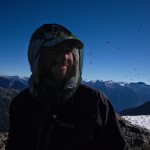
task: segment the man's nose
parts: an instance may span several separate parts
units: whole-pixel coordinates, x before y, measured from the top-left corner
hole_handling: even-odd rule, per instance
[[[64,51],[59,54],[59,59],[68,60],[69,56],[69,52]]]

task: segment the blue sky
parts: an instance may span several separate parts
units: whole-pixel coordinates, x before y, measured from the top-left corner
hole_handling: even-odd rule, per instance
[[[58,23],[64,25],[69,29],[83,41],[85,45],[84,65],[83,74],[83,79],[94,80],[112,80],[116,82],[120,81],[129,82],[144,82],[150,84],[150,7],[150,0],[88,0],[36,0],[23,0],[25,1],[17,0],[0,0],[0,34],[1,32],[0,40],[0,75],[9,75],[30,76],[30,70],[27,58],[27,52],[29,40],[32,33],[35,29],[45,23]]]

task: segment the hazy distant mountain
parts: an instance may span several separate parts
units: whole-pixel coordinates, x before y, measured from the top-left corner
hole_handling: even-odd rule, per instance
[[[150,85],[148,85],[142,82],[134,83],[115,82],[112,81],[100,81],[98,80],[94,82],[92,81],[84,81],[82,82],[90,86],[100,90],[106,94],[110,99],[116,111],[119,112],[124,109],[135,107],[140,105],[148,101],[150,101]]]
[[[137,107],[133,108],[126,109],[121,111],[120,114],[123,115],[150,115],[150,101],[149,101],[147,102],[146,102],[143,104]]]
[[[0,87],[7,89],[16,89],[21,91],[21,90],[25,89],[28,85],[28,78],[26,77],[12,76],[0,76]]]

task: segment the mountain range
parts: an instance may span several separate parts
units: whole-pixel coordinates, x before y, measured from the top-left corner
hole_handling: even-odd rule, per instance
[[[14,76],[0,76],[0,87],[7,89],[16,89],[21,91],[27,87],[28,85],[28,77],[24,77]]]
[[[84,81],[82,82],[105,93],[108,96],[116,111],[119,112],[125,109],[129,108],[136,107],[148,101],[150,101],[150,85],[148,85],[142,82],[132,83],[119,82],[107,81],[102,81],[99,80],[95,81]]]
[[[107,95],[111,102],[117,112],[119,112],[125,109],[136,107],[148,101],[150,101],[150,85],[148,85],[142,82],[132,83],[119,82],[107,81],[98,80],[96,81],[85,81],[83,80],[82,82],[87,85],[101,91],[106,95]],[[7,89],[16,89],[20,91],[28,87],[28,82],[29,78],[28,77],[10,76],[0,76],[0,87]]]

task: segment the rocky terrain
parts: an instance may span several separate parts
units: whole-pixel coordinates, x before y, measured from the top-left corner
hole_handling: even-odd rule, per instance
[[[14,89],[5,89],[0,87],[0,132],[3,132],[8,131],[8,123],[9,107],[10,103],[14,96],[18,93],[19,93],[19,91]]]
[[[0,150],[5,150],[5,144],[8,138],[8,132],[0,132]]]
[[[119,122],[123,132],[124,132],[127,145],[127,150],[150,150],[150,130],[147,129],[140,126],[134,125],[132,124],[128,121],[124,119],[119,115],[118,116]]]

